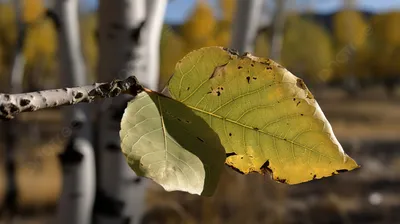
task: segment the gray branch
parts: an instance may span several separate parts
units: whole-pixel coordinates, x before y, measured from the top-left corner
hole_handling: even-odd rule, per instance
[[[79,87],[57,89],[26,93],[12,94],[6,94],[0,93],[0,118],[6,120],[12,119],[18,114],[24,112],[36,111],[36,110],[67,105],[72,105],[83,102],[88,103],[100,98],[108,98],[115,97],[121,94],[129,94],[136,96],[139,92],[143,91],[143,87],[138,82],[134,76],[130,76],[124,80],[115,80],[109,83],[95,83],[91,85]]]

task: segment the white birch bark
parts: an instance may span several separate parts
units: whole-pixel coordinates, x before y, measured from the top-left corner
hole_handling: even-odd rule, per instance
[[[252,53],[254,50],[255,41],[260,24],[260,21],[262,17],[263,6],[264,0],[237,0],[237,7],[236,14],[234,20],[233,34],[232,39],[231,48],[235,49],[241,54],[248,52]]]
[[[80,104],[73,107],[68,107],[64,109],[65,117],[65,125],[70,129],[71,133],[70,139],[65,150],[60,156],[63,169],[63,179],[62,192],[59,200],[56,223],[61,224],[86,224],[91,223],[92,211],[92,207],[94,202],[95,188],[95,168],[93,147],[91,143],[91,126],[88,117],[88,105]],[[57,0],[55,6],[56,13],[60,23],[57,28],[60,65],[60,80],[62,85],[71,86],[78,86],[86,84],[86,77],[83,57],[81,53],[78,16],[78,0]]]
[[[129,167],[121,151],[119,134],[120,126],[120,122],[129,97],[119,97],[102,105],[104,107],[99,114],[98,155],[99,178],[95,210],[95,222],[101,224],[137,223],[140,219],[144,210],[144,206],[146,183],[142,178],[136,176],[134,172]],[[153,77],[146,77],[147,67],[147,47],[144,40],[144,34],[146,18],[146,0],[137,0],[133,1],[127,0],[116,1],[110,0],[100,0],[99,11],[99,62],[98,73],[100,81],[106,81],[112,79],[117,76],[121,78],[131,75],[136,75],[141,83],[142,80],[145,86],[149,86]]]
[[[273,26],[271,39],[270,58],[278,62],[280,62],[283,43],[284,33],[284,26],[286,18],[286,8],[287,0],[275,0],[275,10],[272,27]]]
[[[147,72],[143,74],[137,74],[143,76],[136,76],[142,85],[148,88],[153,90],[158,91],[160,87],[159,84],[160,68],[159,64],[160,56],[160,46],[161,34],[163,25],[164,17],[167,5],[168,0],[146,0],[146,15],[145,34],[146,38],[142,39],[145,41],[147,52],[147,56],[146,67]]]
[[[133,75],[123,80],[114,80],[108,83],[96,83],[89,85],[76,87],[55,89],[24,93],[10,94],[4,93],[0,93],[0,119],[5,120],[9,120],[14,119],[17,114],[24,112],[28,112],[55,107],[73,105],[80,103],[90,103],[97,99],[116,97],[122,94],[127,94],[135,96],[144,89],[138,84],[137,80]]]

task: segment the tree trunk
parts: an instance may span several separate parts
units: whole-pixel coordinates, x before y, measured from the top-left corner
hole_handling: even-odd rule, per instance
[[[231,47],[236,50],[240,53],[248,52],[252,53],[254,50],[255,41],[260,23],[261,16],[263,9],[264,0],[237,0],[236,13],[234,21],[233,33]]]
[[[91,128],[88,111],[88,105],[80,104],[73,107],[68,107],[63,109],[65,114],[65,135],[70,138],[65,150],[60,156],[63,169],[63,187],[59,202],[57,214],[57,223],[62,224],[86,224],[91,223],[92,211],[95,189],[95,169],[93,147],[91,143]],[[56,26],[58,34],[58,40],[60,64],[60,80],[63,86],[79,86],[87,84],[83,57],[81,52],[80,41],[78,17],[78,0],[57,0],[55,5],[56,13],[59,22]],[[77,92],[75,97],[79,97]]]
[[[281,58],[281,54],[282,50],[284,34],[284,26],[286,18],[286,12],[285,7],[286,9],[287,0],[275,0],[275,10],[273,22],[272,26],[273,26],[272,34],[271,39],[271,45],[270,58],[274,60],[275,61],[279,62]]]
[[[137,223],[140,219],[144,210],[145,191],[147,186],[145,179],[136,176],[130,168],[121,152],[119,135],[121,118],[127,103],[130,97],[121,96],[103,103],[99,110],[98,157],[99,177],[96,201],[95,212],[96,223],[103,224]],[[99,13],[99,62],[98,73],[100,81],[107,81],[116,77],[121,78],[134,74],[144,86],[151,88],[158,88],[158,68],[152,69],[152,74],[148,75],[148,60],[158,61],[157,54],[150,54],[148,43],[157,41],[157,35],[159,31],[152,31],[154,37],[145,36],[147,23],[146,16],[146,0],[137,0],[133,1],[127,0],[116,1],[110,0],[100,0]],[[159,25],[158,19],[162,19],[163,15],[159,18],[155,16],[150,24]],[[155,3],[154,8],[161,12]]]
[[[18,137],[18,120],[15,120],[4,123],[5,142],[6,154],[5,164],[6,166],[7,184],[5,200],[4,204],[6,205],[11,216],[15,211],[17,207],[17,191],[15,171],[16,171],[15,157],[15,153],[16,145]],[[23,4],[21,0],[15,0],[14,3],[16,17],[17,37],[15,53],[10,79],[10,93],[18,93],[22,91],[25,62],[23,51],[25,39],[25,25],[23,21]]]

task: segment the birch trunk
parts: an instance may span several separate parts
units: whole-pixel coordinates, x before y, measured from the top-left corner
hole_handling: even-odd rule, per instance
[[[231,48],[235,49],[241,54],[245,52],[254,52],[255,41],[259,27],[263,8],[264,0],[237,0],[236,13],[234,20],[233,34],[232,39]]]
[[[5,203],[11,215],[15,212],[17,205],[16,206],[17,197],[16,174],[15,153],[16,145],[18,137],[18,120],[13,120],[15,121],[6,122],[4,126],[6,154],[5,164],[6,166],[7,184],[5,200]],[[15,53],[10,79],[10,93],[17,93],[22,91],[24,70],[25,62],[23,53],[23,49],[25,40],[25,26],[23,22],[23,3],[19,0],[15,0],[14,5],[16,17],[17,37],[17,41],[16,46]]]
[[[281,58],[281,54],[282,50],[284,34],[284,26],[286,18],[286,14],[285,10],[287,2],[287,0],[275,0],[275,10],[273,22],[272,26],[273,26],[272,34],[271,39],[271,49],[270,58],[274,60],[275,61],[279,62]]]
[[[88,105],[83,104],[79,104],[75,106],[63,109],[65,114],[65,122],[70,138],[65,150],[60,156],[63,169],[63,187],[59,202],[57,214],[57,223],[62,224],[86,224],[91,223],[92,209],[94,200],[95,186],[95,169],[93,148],[91,142],[91,128],[90,121],[88,117]],[[55,5],[56,13],[60,23],[57,25],[60,65],[60,80],[63,86],[79,86],[87,84],[83,57],[81,53],[78,17],[78,0],[57,0]]]
[[[142,215],[144,208],[145,193],[146,185],[144,179],[137,177],[128,165],[121,151],[119,134],[120,126],[120,121],[127,103],[132,98],[121,96],[108,101],[101,105],[99,117],[98,150],[98,185],[95,209],[95,223],[104,224],[137,223]],[[144,82],[145,86],[149,85],[151,78],[145,76],[146,72],[147,54],[143,33],[146,20],[146,0],[137,0],[133,1],[127,0],[116,1],[110,0],[100,0],[99,11],[99,60],[98,73],[100,81],[108,81],[116,77],[122,78],[131,75],[137,76],[139,80]]]

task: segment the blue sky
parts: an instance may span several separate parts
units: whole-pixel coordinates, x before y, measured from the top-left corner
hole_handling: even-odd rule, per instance
[[[196,0],[172,0],[168,5],[167,9],[166,18],[165,18],[167,23],[182,23],[187,16],[190,12]],[[357,0],[359,9],[375,12],[383,12],[393,10],[400,10],[400,0]],[[311,7],[316,11],[320,13],[329,13],[337,10],[341,8],[344,0],[312,0],[313,4]],[[302,10],[309,6],[311,0],[296,0],[296,7],[298,10]],[[85,0],[81,2],[84,4],[86,9],[91,9],[95,8],[97,4],[97,0]],[[218,0],[209,0],[212,5],[217,9]],[[218,13],[216,9],[216,15]]]

